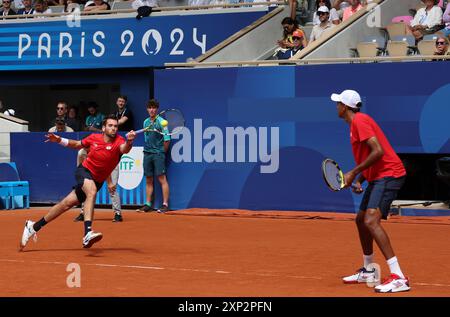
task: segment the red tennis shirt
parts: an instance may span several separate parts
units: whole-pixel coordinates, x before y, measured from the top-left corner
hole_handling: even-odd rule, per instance
[[[92,134],[80,141],[84,147],[90,149],[87,158],[83,161],[82,165],[90,171],[94,181],[101,183],[110,175],[119,162],[122,154],[120,151],[120,145],[126,142],[122,136],[118,135],[116,137],[111,143],[107,143],[104,141],[103,134]]]
[[[371,117],[363,113],[356,113],[352,121],[350,129],[350,136],[353,153],[357,166],[367,159],[371,151],[369,145],[365,142],[372,137],[376,137],[384,152],[384,155],[370,167],[362,172],[366,180],[370,182],[371,181],[386,177],[393,177],[398,178],[406,175],[406,172],[402,162],[395,152],[381,129]]]

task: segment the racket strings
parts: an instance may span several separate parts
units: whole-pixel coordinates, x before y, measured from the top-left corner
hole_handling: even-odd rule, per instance
[[[324,168],[324,175],[327,181],[331,187],[337,190],[342,188],[342,183],[343,181],[341,175],[340,170],[336,165],[331,162],[326,162]]]
[[[160,116],[168,122],[167,126],[166,126],[169,132],[169,134],[173,134],[176,133],[181,130],[184,126],[185,122],[184,118],[180,112],[176,110],[167,110]]]

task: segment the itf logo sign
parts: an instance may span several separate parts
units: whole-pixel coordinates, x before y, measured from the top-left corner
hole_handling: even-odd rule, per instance
[[[129,153],[123,155],[119,164],[120,164],[119,184],[123,189],[131,190],[139,186],[142,180],[144,174],[143,169],[143,147],[133,147]]]

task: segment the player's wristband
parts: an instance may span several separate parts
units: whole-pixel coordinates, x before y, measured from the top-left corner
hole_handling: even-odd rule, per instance
[[[67,147],[69,143],[69,140],[66,138],[61,138],[60,142],[58,143],[61,145],[65,147]]]

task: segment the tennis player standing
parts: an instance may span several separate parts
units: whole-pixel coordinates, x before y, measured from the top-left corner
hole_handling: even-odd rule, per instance
[[[89,248],[95,243],[102,239],[102,233],[92,231],[92,224],[94,213],[94,206],[97,192],[102,186],[104,182],[118,164],[122,155],[130,151],[135,137],[135,131],[130,131],[127,135],[127,140],[117,134],[118,128],[118,120],[114,115],[110,115],[103,120],[102,127],[102,134],[96,133],[90,135],[80,141],[63,138],[52,133],[46,135],[48,141],[58,143],[63,146],[75,149],[88,148],[89,152],[87,157],[80,166],[76,169],[75,176],[77,182],[72,191],[60,202],[52,207],[46,215],[36,222],[27,219],[20,244],[20,251],[24,248],[31,237],[36,238],[36,234],[43,226],[52,221],[71,208],[84,202],[84,222],[85,234],[82,242],[83,248]]]
[[[396,197],[406,178],[406,172],[400,159],[395,152],[381,129],[373,119],[366,114],[360,113],[360,109],[362,105],[360,95],[355,90],[346,90],[339,94],[332,94],[331,100],[337,102],[338,116],[347,122],[350,126],[350,137],[353,153],[357,166],[344,175],[346,188],[350,186],[358,175],[353,191],[357,193],[363,193],[361,184],[367,179],[368,185],[362,200],[356,222],[363,251],[364,266],[353,275],[343,278],[343,282],[349,284],[371,282],[375,282],[376,276],[375,269],[369,270],[369,264],[373,263],[373,239],[377,244],[387,261],[391,273],[389,278],[383,283],[375,287],[375,291],[380,293],[410,291],[409,279],[403,275],[387,234],[381,225],[380,221],[387,218],[391,203]]]

